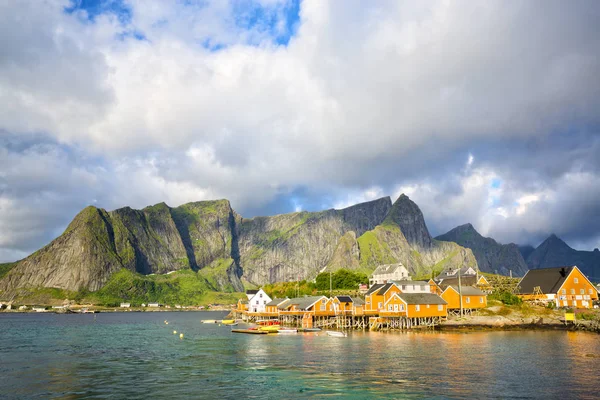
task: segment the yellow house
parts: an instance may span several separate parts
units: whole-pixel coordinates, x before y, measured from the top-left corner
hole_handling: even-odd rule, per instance
[[[276,315],[279,313],[279,307],[287,302],[289,302],[289,298],[275,298],[270,302],[266,304],[266,306],[265,313],[269,314]]]
[[[382,316],[405,316],[409,318],[442,317],[447,317],[447,302],[442,298],[436,294],[430,293],[394,293],[386,303],[381,313]]]
[[[469,286],[465,286],[460,289],[462,293],[462,305],[463,309],[475,309],[487,307],[487,295],[479,289]],[[444,291],[441,296],[448,304],[448,309],[451,310],[460,309],[460,303],[459,288],[455,286],[448,286]]]
[[[401,293],[399,286],[392,282],[384,284],[376,284],[371,287],[365,296],[365,311],[370,312],[378,311],[383,309],[386,302],[396,293]]]
[[[547,302],[554,302],[557,307],[589,308],[593,307],[593,302],[598,299],[598,290],[580,270],[577,266],[571,266],[569,267],[562,267],[538,269],[529,270],[521,280],[518,285],[516,294],[524,300],[533,300]]]

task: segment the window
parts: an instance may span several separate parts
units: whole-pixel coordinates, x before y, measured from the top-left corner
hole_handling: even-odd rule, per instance
[[[573,296],[575,293],[575,289],[571,289],[570,291]]]
[[[326,309],[326,305],[325,304],[321,304],[320,306],[320,310],[323,311],[327,310]]]
[[[393,305],[391,304],[388,305],[388,310],[391,311],[393,311]]]
[[[264,300],[263,303],[265,306],[267,304],[266,300]]]
[[[406,285],[402,285],[402,289],[403,291],[406,290]]]
[[[415,305],[415,311],[418,311],[416,312],[420,311],[420,305]]]
[[[589,293],[590,295],[593,294],[593,290],[591,289],[589,289]]]
[[[322,304],[326,304],[327,300],[328,299],[323,299],[321,300]]]
[[[428,310],[430,307],[430,306],[428,303],[426,307]]]
[[[565,295],[566,293],[566,289],[562,289],[562,294]]]
[[[438,305],[438,311],[443,311],[443,305],[439,304],[441,305]]]
[[[577,284],[578,282],[578,278],[574,278],[574,283]]]
[[[466,297],[466,303],[470,303],[470,297]]]
[[[259,300],[256,300],[256,304],[258,305],[259,304]]]
[[[383,306],[382,302],[379,302],[378,305],[378,309],[384,308],[383,307]]]
[[[404,311],[405,310],[404,305],[405,304],[400,304],[400,311]]]
[[[481,304],[482,303],[483,304],[484,303],[484,299],[485,298],[481,297],[479,299]]]
[[[263,296],[262,292],[261,294],[260,292],[259,297],[262,298]]]
[[[580,289],[580,294],[583,294],[581,295],[585,294],[585,289]]]

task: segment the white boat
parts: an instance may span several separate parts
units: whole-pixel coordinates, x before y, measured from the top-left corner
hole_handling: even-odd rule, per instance
[[[279,329],[278,332],[280,334],[295,334],[297,333],[297,329],[289,329],[285,328],[283,329]]]
[[[217,320],[202,320],[201,322],[205,324],[215,324],[221,322]]]
[[[347,337],[347,333],[338,331],[326,331],[326,332],[328,336],[337,337]]]

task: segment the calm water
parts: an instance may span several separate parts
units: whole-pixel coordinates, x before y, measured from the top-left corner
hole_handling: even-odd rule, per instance
[[[199,323],[203,319],[220,319],[225,313],[121,313],[86,315],[20,314],[0,314],[0,398],[256,398],[267,399],[319,397],[374,398],[597,398],[599,393],[596,369],[600,355],[600,335],[566,332],[400,333],[354,333],[346,339],[312,334],[288,335],[254,335],[232,334],[228,327]],[[171,333],[174,329],[185,334],[183,341]]]

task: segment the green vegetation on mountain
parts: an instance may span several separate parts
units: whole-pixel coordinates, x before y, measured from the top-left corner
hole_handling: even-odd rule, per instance
[[[339,269],[332,274],[324,272],[317,275],[315,282],[318,291],[327,291],[331,288],[336,290],[339,289],[358,289],[358,284],[368,284],[369,279],[366,274],[343,269]]]
[[[1,263],[0,266],[0,279],[7,274],[12,269],[17,265],[17,262],[14,262],[10,263]]]
[[[163,301],[169,303],[194,304],[212,292],[241,292],[246,287],[258,287],[269,283],[314,279],[321,271],[353,270],[355,274],[368,274],[380,264],[402,262],[412,273],[425,274],[444,266],[476,265],[472,253],[456,244],[432,240],[418,206],[403,194],[393,205],[388,197],[341,209],[316,212],[302,212],[244,219],[233,210],[227,200],[193,202],[172,208],[163,203],[137,210],[126,207],[108,212],[95,207],[87,207],[78,214],[63,234],[46,246],[25,259],[0,269],[0,290],[3,296],[10,296],[16,289],[50,287],[78,293],[79,297],[89,296],[104,303],[126,300],[134,302]],[[316,290],[307,283],[306,291]]]

